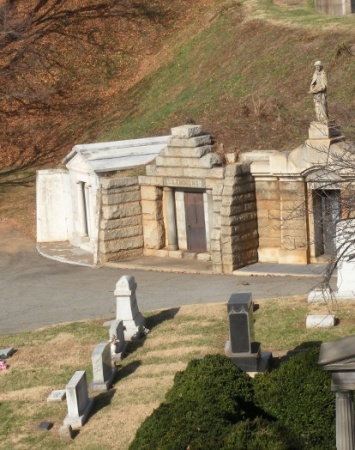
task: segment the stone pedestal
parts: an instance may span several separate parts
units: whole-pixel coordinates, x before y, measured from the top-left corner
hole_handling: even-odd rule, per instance
[[[137,305],[136,292],[137,285],[133,276],[123,276],[118,280],[114,294],[116,297],[116,321],[123,321],[124,329],[124,336],[125,340],[130,340],[141,337],[145,334],[146,330],[144,326],[145,324],[145,319],[140,312]]]

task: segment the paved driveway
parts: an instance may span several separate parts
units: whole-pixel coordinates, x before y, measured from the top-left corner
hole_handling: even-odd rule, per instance
[[[68,265],[44,258],[37,253],[34,243],[26,239],[17,232],[0,224],[0,334],[28,331],[50,324],[92,318],[107,318],[115,315],[115,299],[113,293],[117,280],[123,275],[133,275],[138,283],[137,297],[140,310],[145,311],[189,304],[227,302],[232,292],[252,292],[255,299],[304,294],[318,282],[316,278],[288,277],[267,277],[220,275],[166,273],[128,269],[107,268],[95,269]]]

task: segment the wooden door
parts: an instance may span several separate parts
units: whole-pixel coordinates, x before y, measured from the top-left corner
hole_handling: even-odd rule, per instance
[[[186,224],[187,246],[188,250],[199,252],[206,252],[206,233],[204,211],[203,193],[195,192],[185,192],[184,195],[185,210]]]

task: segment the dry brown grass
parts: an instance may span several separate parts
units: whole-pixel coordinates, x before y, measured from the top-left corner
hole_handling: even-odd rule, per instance
[[[126,450],[143,420],[163,401],[167,391],[172,385],[176,372],[183,370],[190,359],[210,353],[223,353],[227,326],[226,306],[222,304],[182,306],[174,318],[161,322],[154,327],[143,342],[132,344],[119,372],[113,388],[106,393],[97,394],[94,410],[88,421],[70,446],[74,449],[113,449]],[[74,371],[86,368],[89,382],[91,378],[91,353],[99,338],[85,339],[83,345],[80,339],[83,323],[80,322],[76,331],[72,324],[67,324],[45,328],[26,339],[20,337],[18,342],[24,342],[10,360],[11,370],[0,372],[0,448],[29,449],[67,449],[67,445],[59,440],[58,429],[67,413],[66,402],[47,404],[47,397],[53,389],[63,389]],[[355,332],[355,305],[346,302],[333,306],[340,319],[340,325],[332,330],[305,330],[306,313],[320,313],[326,306],[319,304],[307,304],[305,296],[258,301],[259,308],[255,313],[256,339],[261,341],[265,350],[290,350],[305,342],[335,339]],[[42,419],[55,423],[50,432],[40,433],[37,428]],[[90,327],[102,329],[98,321],[91,321]],[[9,346],[11,337],[5,339],[3,343]],[[7,420],[11,420],[11,427],[6,426]]]

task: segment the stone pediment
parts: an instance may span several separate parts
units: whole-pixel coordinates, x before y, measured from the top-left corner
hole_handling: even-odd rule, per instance
[[[68,169],[88,174],[93,172],[92,169],[85,159],[81,154],[77,154],[68,162],[67,167]]]

